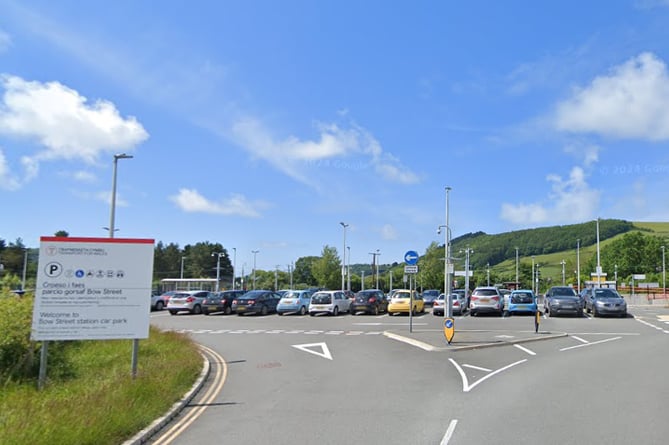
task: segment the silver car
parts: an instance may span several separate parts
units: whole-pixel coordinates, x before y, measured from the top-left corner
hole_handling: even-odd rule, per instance
[[[593,314],[593,317],[597,317],[603,315],[616,315],[626,319],[627,315],[627,305],[624,299],[615,289],[609,288],[594,288],[589,290],[588,298],[586,298],[586,311]]]
[[[182,311],[187,311],[192,314],[201,314],[204,301],[210,296],[210,291],[197,290],[195,291],[184,291],[176,293],[170,297],[167,305],[167,309],[172,316]]]
[[[504,312],[504,299],[499,289],[493,286],[483,286],[475,288],[470,297],[470,315],[475,316],[483,312],[492,312],[501,316]]]

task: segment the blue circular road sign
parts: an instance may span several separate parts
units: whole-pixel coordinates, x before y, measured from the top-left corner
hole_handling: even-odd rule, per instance
[[[404,260],[405,264],[410,265],[416,265],[419,258],[418,252],[414,251],[407,251],[404,256]]]

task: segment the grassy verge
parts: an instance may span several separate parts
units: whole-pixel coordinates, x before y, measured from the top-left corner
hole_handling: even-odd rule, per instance
[[[159,331],[151,327],[149,339],[140,341],[137,378],[132,379],[130,372],[132,340],[86,341],[76,342],[66,349],[70,369],[67,376],[48,381],[46,388],[38,392],[35,382],[6,383],[0,387],[0,443],[4,445],[66,445],[73,444],[118,445],[162,415],[190,389],[202,369],[202,359],[190,339],[177,333]]]

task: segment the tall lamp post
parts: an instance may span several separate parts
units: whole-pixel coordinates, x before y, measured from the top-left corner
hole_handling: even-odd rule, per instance
[[[253,256],[254,254],[253,273],[253,290],[257,289],[256,288],[256,256],[258,252],[259,254],[259,250],[252,250]]]
[[[665,258],[665,246],[663,245],[661,246],[662,254],[662,269],[663,289],[663,297],[667,298],[666,297],[666,279]]]
[[[373,256],[373,268],[372,273],[376,275],[375,280],[376,284],[376,288],[377,290],[379,286],[378,279],[379,275],[378,271],[377,256],[381,255],[380,254],[378,248],[375,252],[370,252],[369,254]]]
[[[182,256],[181,259],[180,275],[180,279],[183,279],[184,271],[184,260],[188,257],[186,256]]]
[[[562,284],[564,287],[566,283],[565,270],[566,261],[563,259],[560,263],[562,266]]]
[[[577,239],[577,291],[580,295],[581,288],[580,275],[580,239]]]
[[[350,252],[350,246],[346,246],[347,250],[348,257],[347,258],[347,290],[351,292],[351,283],[350,264],[351,259]]]
[[[346,266],[346,228],[350,225],[340,221],[340,224],[343,228],[343,247],[342,254],[343,260],[341,274],[342,278],[341,283],[341,288],[342,292],[345,291]]]
[[[117,182],[117,167],[119,159],[130,159],[134,156],[123,153],[119,154],[115,154],[113,161],[113,174],[112,185],[111,206],[109,230],[109,237],[114,239],[115,225],[116,190]],[[137,368],[139,345],[139,339],[133,339],[131,365],[131,373],[133,380],[137,374]]]
[[[120,154],[116,154],[114,155],[112,188],[111,203],[110,221],[109,228],[109,237],[112,238],[114,237],[115,227],[115,218],[116,196],[117,174],[117,167],[119,159],[130,159],[134,156],[122,153]]]
[[[233,272],[232,286],[232,290],[236,290],[236,247],[233,247],[233,268],[232,272]]]
[[[220,252],[215,252],[211,254],[212,257],[215,256],[217,257],[216,274],[216,280],[215,291],[219,293],[220,273],[220,260],[224,253]]]
[[[519,278],[519,248],[515,246],[516,256],[516,261],[515,280],[515,287],[516,289],[520,289]]]

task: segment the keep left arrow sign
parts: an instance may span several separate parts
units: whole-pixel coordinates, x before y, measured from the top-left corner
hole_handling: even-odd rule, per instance
[[[293,347],[308,353],[313,354],[330,360],[334,360],[325,342],[320,343],[316,343],[297,345],[290,345]],[[316,348],[318,349],[311,349]]]

